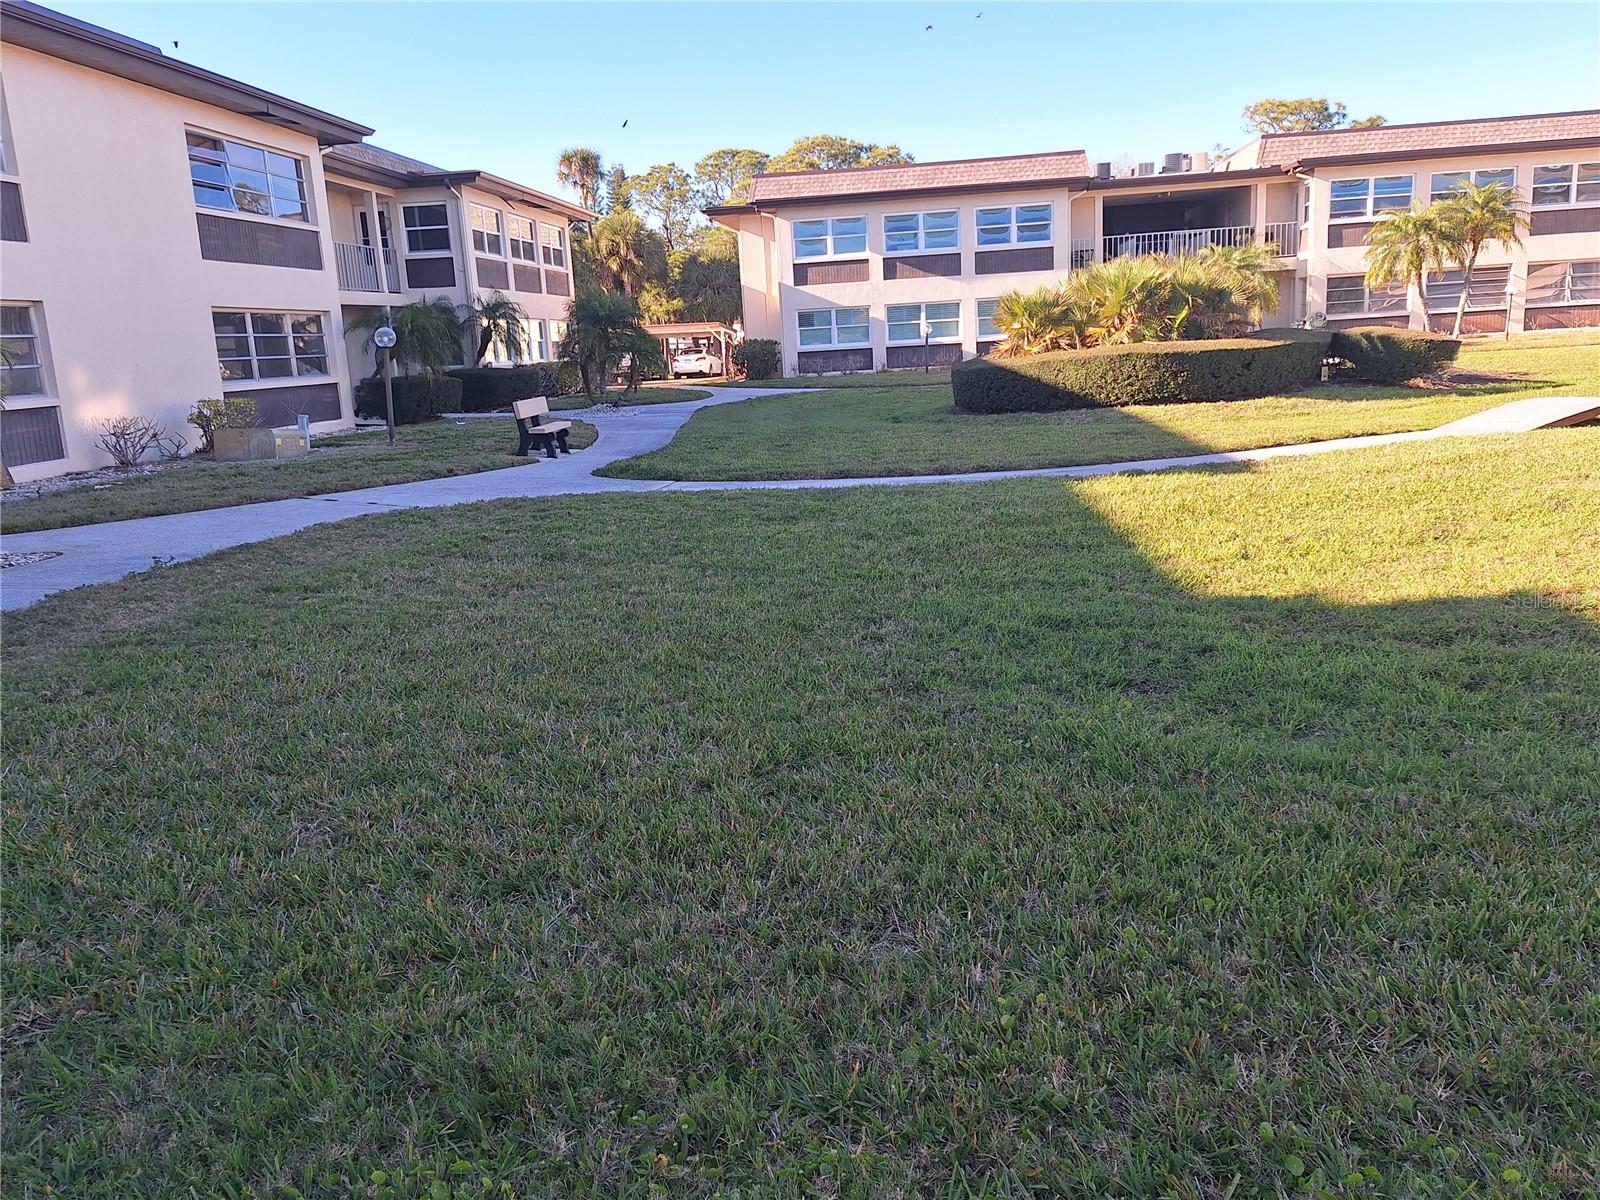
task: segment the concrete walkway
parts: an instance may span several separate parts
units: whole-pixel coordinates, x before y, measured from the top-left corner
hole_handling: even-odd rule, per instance
[[[459,504],[485,500],[597,493],[820,488],[977,482],[1016,478],[1071,478],[1265,460],[1452,436],[1518,432],[1570,424],[1600,415],[1600,397],[1544,397],[1513,402],[1432,430],[1349,438],[1263,449],[1091,465],[936,475],[830,479],[708,482],[613,479],[594,476],[596,468],[665,446],[695,411],[712,405],[777,394],[773,389],[717,387],[707,399],[610,411],[569,413],[597,425],[601,436],[594,446],[569,456],[501,470],[295,499],[6,536],[2,544],[7,552],[53,551],[57,557],[0,570],[0,608],[22,608],[60,590],[119,579],[127,574],[290,533],[314,525],[378,512]],[[515,438],[508,422],[507,444]]]

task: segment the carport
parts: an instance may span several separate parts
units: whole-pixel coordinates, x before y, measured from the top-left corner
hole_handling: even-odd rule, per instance
[[[715,348],[722,363],[725,375],[731,368],[730,356],[732,349],[741,339],[739,332],[732,326],[714,322],[686,322],[644,325],[645,330],[657,339],[661,347],[664,361],[668,364],[670,378],[670,362],[677,351],[694,346],[702,345]]]

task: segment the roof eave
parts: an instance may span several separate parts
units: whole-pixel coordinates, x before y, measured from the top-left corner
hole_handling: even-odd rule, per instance
[[[1432,147],[1423,149],[1331,155],[1307,156],[1285,164],[1284,168],[1313,168],[1318,166],[1420,160],[1486,153],[1509,153],[1529,151],[1578,149],[1600,145],[1600,139],[1592,135],[1557,139],[1533,139],[1504,142]]]
[[[757,210],[780,207],[790,207],[838,201],[872,200],[939,195],[951,195],[1000,191],[1027,191],[1065,188],[1070,191],[1076,186],[1083,191],[1090,177],[1085,175],[1020,181],[929,186],[846,193],[830,193],[806,196],[757,199],[750,201],[750,206]]]

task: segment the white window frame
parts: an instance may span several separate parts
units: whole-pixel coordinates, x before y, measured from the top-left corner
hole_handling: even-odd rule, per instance
[[[801,352],[839,348],[871,347],[871,314],[868,306],[856,305],[816,309],[800,310],[796,313],[796,347]],[[830,340],[826,343],[816,342],[805,342],[802,337],[801,317],[827,314]],[[842,314],[862,313],[861,322],[852,321],[842,327],[851,329],[860,328],[865,331],[865,336],[859,340],[841,341],[838,336],[841,327],[837,315]]]
[[[1541,306],[1588,304],[1600,304],[1600,260],[1573,260],[1564,262],[1530,264],[1526,302],[1527,306]],[[1558,267],[1561,272],[1559,282],[1535,285],[1534,278],[1537,272],[1546,271]],[[1589,268],[1582,274],[1588,277],[1587,282],[1574,284],[1575,268]],[[1575,290],[1581,293],[1574,296]]]
[[[0,366],[0,374],[6,377],[4,401],[7,405],[34,406],[40,401],[55,401],[53,376],[50,367],[48,348],[43,330],[41,305],[35,302],[16,300],[3,300],[0,307],[25,311],[28,316],[29,332],[24,334],[3,334],[4,342],[31,342],[34,362]],[[18,370],[34,370],[38,372],[39,390],[13,392],[10,377]]]
[[[331,349],[330,314],[326,312],[255,309],[213,308],[213,338],[245,339],[249,346],[249,356],[222,355],[219,347],[215,347],[223,384],[230,387],[279,386],[333,378],[334,366]],[[282,337],[287,343],[288,355],[260,355],[256,340],[261,337]],[[221,332],[216,329],[216,318],[222,316],[243,316],[246,320],[246,333]],[[262,376],[259,365],[264,361],[289,361],[290,374]],[[284,319],[284,332],[280,334],[273,330],[256,331],[256,317],[280,317]],[[223,364],[230,362],[249,362],[251,367],[251,375],[233,378],[227,377]],[[295,333],[294,321],[313,317],[321,322],[320,333]],[[317,337],[323,343],[320,352],[311,350],[297,351],[297,339]],[[299,365],[302,356],[308,359],[323,359],[321,370],[302,372]]]
[[[1511,272],[1509,265],[1476,266],[1468,296],[1467,311],[1497,310],[1508,307]],[[1442,272],[1430,272],[1426,281],[1426,306],[1430,313],[1454,312],[1459,303],[1463,270],[1451,270]],[[1503,279],[1499,273],[1506,272]]]
[[[1600,162],[1561,163],[1537,165],[1533,170],[1532,207],[1539,208],[1592,206],[1600,203]],[[1566,184],[1541,182],[1541,174],[1560,171],[1566,174]],[[1564,187],[1564,197],[1560,199],[1541,199],[1541,192],[1548,193],[1558,187]],[[1580,195],[1580,191],[1587,191],[1588,195]]]
[[[468,223],[474,254],[500,258],[505,258],[505,228],[502,214],[499,209],[469,201]]]
[[[1430,202],[1436,202],[1447,198],[1462,184],[1470,182],[1475,186],[1482,187],[1492,183],[1501,183],[1515,191],[1517,184],[1517,171],[1514,165],[1505,167],[1462,169],[1432,172],[1430,176]],[[1442,178],[1450,181],[1442,188],[1438,185]],[[1510,179],[1485,177],[1504,176],[1508,174]]]
[[[446,200],[408,202],[401,207],[404,255],[409,258],[453,257],[454,251],[449,205]],[[412,234],[441,229],[445,232],[446,245],[442,248],[413,249]],[[441,223],[412,226],[407,218],[409,213],[425,208],[439,208],[442,212]]]
[[[890,256],[915,253],[960,251],[960,210],[955,208],[886,214],[882,217],[883,255]],[[949,225],[929,230],[928,218],[949,218]],[[891,238],[903,238],[908,236],[913,240],[910,246],[891,247]],[[889,226],[891,221],[912,222],[912,228],[892,231]],[[929,245],[928,240],[930,234],[942,238],[948,235],[948,244]]]
[[[834,217],[796,218],[791,226],[793,256],[796,261],[820,261],[835,258],[860,258],[868,253],[868,220],[865,214]],[[844,239],[858,239],[862,242],[859,249],[852,248],[840,249],[839,242]],[[853,229],[841,231],[835,226],[851,222],[860,222],[859,232]],[[802,252],[802,245],[810,246],[821,242],[821,250]],[[823,233],[809,232],[810,226],[823,225]],[[804,227],[808,232],[801,234]]]
[[[927,339],[928,344],[960,343],[962,339],[961,305],[959,301],[933,301],[929,302],[901,302],[887,305],[885,311],[886,343],[892,345],[921,345],[924,341],[922,330],[923,324],[954,325],[954,332],[931,334]],[[953,316],[930,316],[928,309],[935,308],[953,310]],[[909,320],[903,315],[897,318],[893,315],[897,311],[916,310],[916,320]],[[913,336],[895,336],[896,326],[903,329],[909,326],[914,330]]]
[[[985,206],[974,209],[975,248],[980,251],[1005,246],[1054,246],[1053,202],[1046,201],[1037,203]],[[1046,237],[1024,236],[1023,229],[1036,230],[1040,225],[1044,226]],[[1000,230],[1005,230],[1005,240],[996,240],[993,235]],[[1038,219],[1037,212],[1044,209],[1044,220]],[[1023,219],[1024,210],[1028,210],[1028,219]],[[1004,220],[998,218],[1000,213],[1006,213]]]
[[[537,265],[541,263],[540,245],[536,220],[514,213],[507,213],[506,230],[507,250],[512,260]],[[526,253],[519,253],[519,245],[527,248]],[[526,229],[526,236],[520,231]]]
[[[1404,285],[1392,284],[1388,289],[1376,290],[1367,285],[1364,275],[1353,274],[1327,277],[1324,299],[1325,315],[1330,318],[1357,315],[1397,314],[1406,312],[1408,305],[1408,290]],[[1348,291],[1359,285],[1361,292],[1360,307],[1334,307],[1349,304],[1348,300],[1335,300],[1333,295],[1335,283],[1349,285]],[[1379,298],[1379,303],[1374,306],[1374,297]]]
[[[996,332],[985,334],[983,327],[985,319],[983,312],[983,305],[997,306],[999,302],[999,297],[984,297],[976,300],[975,307],[975,340],[980,343],[986,341],[1003,340],[1007,335],[996,327]],[[991,323],[994,309],[990,308]]]
[[[193,126],[185,126],[185,147],[191,175],[191,195],[197,211],[297,227],[317,227],[316,214],[309,161],[304,157],[276,147]],[[303,216],[279,215],[273,212],[259,213],[239,208],[235,191],[239,185],[231,182],[235,171],[258,173],[267,179],[267,191],[263,193],[270,208],[275,208],[277,200],[284,199],[275,188],[275,181],[281,185],[289,179],[282,170],[274,171],[274,158],[293,164],[296,172],[294,179]],[[233,161],[228,149],[229,145],[262,154],[262,168],[258,171]],[[196,180],[194,172],[196,162],[220,166],[226,183],[208,179]],[[225,192],[232,202],[232,206],[204,204],[195,193],[200,188]],[[195,145],[193,138],[208,139],[222,144],[219,160],[217,151]]]
[[[568,267],[568,240],[565,228],[543,222],[538,222],[541,261],[544,266],[565,271]],[[550,240],[549,235],[554,235],[554,241]]]
[[[1393,174],[1335,179],[1330,180],[1329,193],[1329,223],[1373,220],[1384,212],[1409,210],[1416,195],[1416,180],[1414,174]],[[1349,201],[1353,197],[1335,198],[1334,190],[1338,185],[1364,183],[1363,210],[1359,213],[1335,214],[1334,209],[1337,204]],[[1393,180],[1406,179],[1409,184],[1404,205],[1387,204],[1381,208],[1377,207],[1378,194],[1377,185],[1380,180]],[[1399,193],[1387,191],[1382,195],[1389,197]]]

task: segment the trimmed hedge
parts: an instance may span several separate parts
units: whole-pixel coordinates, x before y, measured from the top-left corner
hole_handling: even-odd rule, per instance
[[[1384,384],[1401,384],[1421,376],[1435,373],[1454,362],[1461,346],[1460,341],[1447,335],[1429,332],[1375,326],[1338,329],[1332,333],[1330,353],[1353,364],[1356,378],[1368,382]]]
[[[537,396],[556,396],[561,394],[559,365],[555,363],[538,363],[505,368],[481,367],[451,369],[449,375],[462,383],[461,412],[487,412],[510,407],[515,401]]]
[[[734,347],[731,357],[733,367],[747,380],[764,380],[777,378],[780,372],[781,360],[778,342],[770,339],[747,339]]]
[[[396,424],[411,424],[430,420],[445,412],[461,411],[462,382],[448,376],[395,376],[392,381],[393,389],[394,415]],[[358,416],[368,419],[386,420],[385,390],[382,378],[367,377],[358,385],[356,396],[356,411]]]
[[[1149,343],[1075,351],[1060,351],[1020,358],[981,358],[964,361],[951,370],[956,407],[972,412],[996,413],[1241,399],[1302,387],[1316,381],[1331,338],[1328,331],[1297,330],[1264,330],[1243,338]]]

